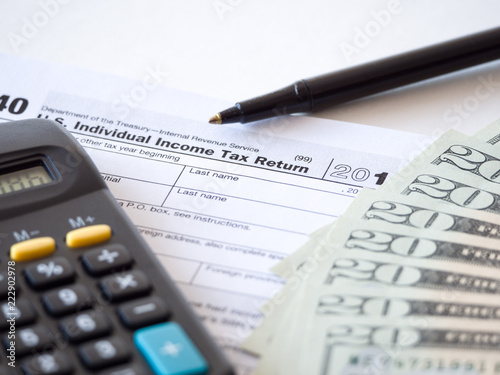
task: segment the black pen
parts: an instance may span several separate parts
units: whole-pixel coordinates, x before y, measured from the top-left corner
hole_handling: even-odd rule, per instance
[[[500,27],[475,34],[369,63],[308,79],[303,79],[272,93],[237,103],[232,107],[217,114],[208,120],[211,124],[244,123],[270,118],[275,116],[298,113],[307,113],[391,89],[494,60],[500,57]]]

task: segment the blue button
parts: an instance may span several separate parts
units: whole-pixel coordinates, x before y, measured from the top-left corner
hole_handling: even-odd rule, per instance
[[[134,334],[134,340],[137,347],[145,358],[156,375],[202,375],[207,373],[208,369],[208,365],[203,357],[181,327],[176,322],[167,322],[137,330]]]

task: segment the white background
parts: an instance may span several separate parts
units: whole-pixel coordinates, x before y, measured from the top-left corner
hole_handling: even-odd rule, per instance
[[[170,74],[162,80],[162,84],[234,103],[284,86],[296,80],[344,68],[500,25],[500,0],[364,0],[265,1],[261,0],[192,0],[188,1],[132,0],[38,0],[4,1],[0,3],[0,52],[71,65],[141,80],[146,76],[148,67],[159,66]],[[315,114],[315,116],[403,130],[430,135],[452,127],[470,134],[500,117],[500,62],[492,62],[478,67]],[[482,87],[481,78],[497,82],[496,86]],[[341,50],[348,45],[358,50],[349,56]],[[369,36],[360,44],[360,31]],[[0,71],[0,76],[10,73]],[[214,108],[214,113],[224,108]]]

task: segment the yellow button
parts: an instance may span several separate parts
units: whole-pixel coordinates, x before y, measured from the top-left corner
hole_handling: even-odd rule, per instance
[[[55,251],[56,245],[55,240],[50,237],[39,237],[41,238],[36,238],[17,243],[11,246],[10,251],[10,256],[12,260],[21,262],[35,259],[46,256],[51,254]]]
[[[112,232],[110,226],[102,224],[103,225],[95,225],[81,228],[68,232],[66,236],[66,245],[71,248],[77,248],[89,246],[97,244],[106,241],[111,238]]]

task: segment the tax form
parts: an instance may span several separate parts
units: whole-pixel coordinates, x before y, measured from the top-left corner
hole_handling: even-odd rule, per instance
[[[206,123],[210,115],[227,104],[216,100],[162,87],[160,77],[168,75],[158,63],[145,68],[144,80],[138,82],[94,72],[1,55],[0,67],[3,74],[0,78],[0,119],[6,121],[37,117],[55,120],[65,126],[85,148],[96,164],[114,196],[132,220],[217,341],[224,349],[240,374],[249,374],[257,360],[240,350],[239,345],[261,321],[260,306],[282,288],[284,281],[268,270],[307,241],[309,234],[332,222],[342,214],[363,187],[378,188],[432,140],[422,136],[373,127],[305,117],[283,117],[251,125],[210,125]]]

